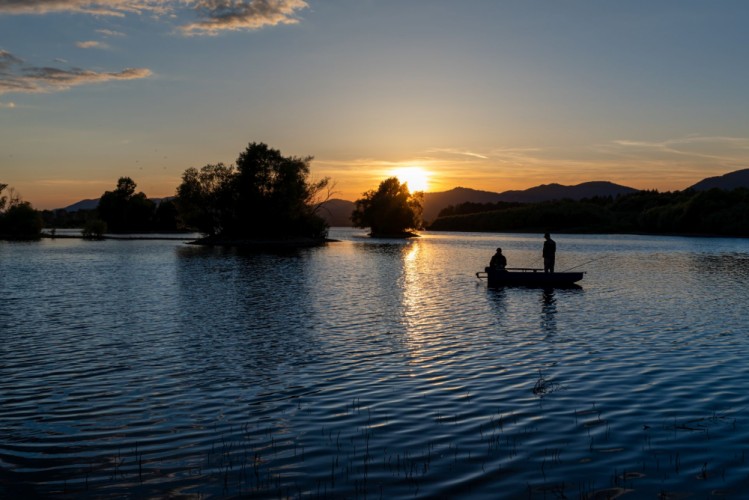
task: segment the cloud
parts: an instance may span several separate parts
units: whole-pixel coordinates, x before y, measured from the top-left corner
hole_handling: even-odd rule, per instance
[[[104,36],[113,37],[122,37],[126,36],[124,33],[113,30],[107,29],[97,29],[96,32]]]
[[[428,151],[428,153],[441,154],[449,155],[464,156],[481,159],[489,159],[489,157],[483,154],[472,152],[468,150],[464,150],[451,148],[436,148]]]
[[[268,26],[275,26],[281,24],[295,24],[299,22],[296,12],[309,7],[305,0],[251,0],[247,1],[235,0],[197,0],[194,9],[202,20],[185,25],[180,28],[183,33],[189,35],[214,35],[222,31],[256,30]]]
[[[0,74],[4,72],[14,65],[22,64],[22,60],[14,56],[10,53],[4,50],[0,49]]]
[[[77,47],[85,49],[93,48],[106,49],[110,47],[105,43],[97,41],[81,41],[76,43]]]
[[[36,67],[27,65],[19,58],[4,50],[0,50],[0,94],[11,93],[45,93],[66,90],[75,86],[121,80],[133,80],[146,78],[152,75],[151,70],[144,68],[127,68],[118,72],[100,72],[78,68],[64,69],[49,67]]]
[[[163,0],[100,0],[96,1],[88,0],[0,0],[0,14],[44,14],[56,12],[74,12],[95,15],[122,16],[128,13],[134,13],[139,14],[145,11],[159,13],[167,12],[170,8],[170,4],[178,2]]]
[[[748,161],[749,151],[749,138],[718,136],[688,135],[688,136],[656,141],[617,140],[598,148],[604,152],[634,158],[641,156],[655,157],[697,161],[709,161],[718,162],[725,165],[736,164]]]
[[[122,17],[129,14],[149,13],[158,15],[173,14],[182,9],[192,10],[198,19],[179,27],[182,33],[188,35],[215,35],[223,31],[257,30],[267,26],[274,26],[282,24],[295,24],[299,22],[297,15],[299,11],[308,8],[308,3],[304,0],[0,0],[0,14],[43,14],[67,12],[101,16],[117,16]],[[112,37],[117,32],[111,32]]]

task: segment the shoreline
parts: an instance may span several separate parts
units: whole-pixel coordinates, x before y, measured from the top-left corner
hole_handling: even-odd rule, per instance
[[[201,238],[188,242],[189,245],[216,247],[231,247],[251,249],[284,249],[307,248],[322,246],[328,243],[340,241],[335,239],[325,238],[318,239],[314,238],[297,238],[275,239],[264,238],[228,239],[212,239],[207,237]]]
[[[174,233],[174,235],[161,234],[157,236],[141,235],[120,235],[108,234],[98,238],[90,238],[91,241],[115,240],[122,241],[183,241],[187,244],[199,246],[247,248],[258,249],[277,249],[306,248],[320,246],[341,240],[326,238],[322,239],[304,238],[274,239],[231,239],[223,240],[219,239],[213,240],[209,238],[195,238],[194,233]],[[11,241],[37,241],[43,239],[88,239],[79,234],[59,234],[53,235],[44,231],[38,237]]]

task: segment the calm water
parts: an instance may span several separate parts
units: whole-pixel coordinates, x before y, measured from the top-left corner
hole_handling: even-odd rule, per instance
[[[474,276],[501,245],[511,266],[540,266],[541,235],[429,234],[408,242],[367,239],[359,231],[333,230],[330,235],[342,240],[324,247],[269,256],[190,246],[178,241],[101,241],[60,240],[0,245],[0,496],[105,497],[309,497],[603,498],[631,490],[636,497],[726,495],[734,499],[749,491],[749,395],[748,332],[749,240],[557,235],[557,270],[575,267],[587,271],[581,289],[548,291],[521,288],[490,290]]]

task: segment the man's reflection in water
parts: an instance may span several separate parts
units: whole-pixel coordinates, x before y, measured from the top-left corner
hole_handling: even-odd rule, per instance
[[[550,340],[557,331],[556,320],[555,316],[557,311],[556,304],[555,292],[553,288],[546,288],[542,290],[541,301],[542,306],[541,313],[541,328],[546,334],[546,340]]]
[[[506,298],[506,292],[504,286],[499,288],[491,288],[487,289],[489,298],[499,312],[505,312],[506,308],[505,300]]]

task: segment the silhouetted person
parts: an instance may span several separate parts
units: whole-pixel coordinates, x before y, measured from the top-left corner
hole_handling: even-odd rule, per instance
[[[507,265],[507,261],[506,257],[502,253],[501,248],[497,248],[495,253],[492,257],[490,261],[490,268],[496,270],[500,270],[504,271]]]
[[[556,244],[551,238],[548,232],[544,234],[545,241],[543,247],[542,255],[544,262],[544,272],[554,272],[555,262]]]

